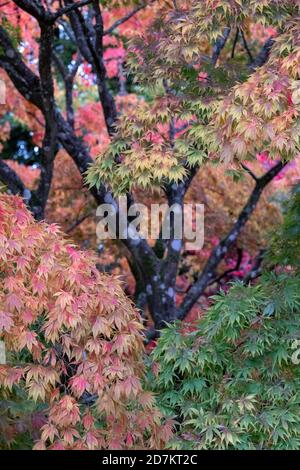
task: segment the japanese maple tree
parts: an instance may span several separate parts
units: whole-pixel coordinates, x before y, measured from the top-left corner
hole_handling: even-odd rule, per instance
[[[57,226],[35,222],[20,197],[0,195],[0,337],[5,343],[7,362],[0,365],[0,385],[6,399],[19,388],[25,392],[25,398],[44,404],[45,424],[41,427],[35,449],[89,449],[162,448],[172,433],[172,422],[162,423],[161,415],[154,404],[152,393],[142,390],[143,369],[143,340],[139,315],[125,295],[118,281],[99,272],[91,255],[78,249],[63,238]]]

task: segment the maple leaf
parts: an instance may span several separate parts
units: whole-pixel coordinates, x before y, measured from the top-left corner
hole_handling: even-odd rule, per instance
[[[89,383],[83,375],[79,375],[81,376],[77,376],[71,379],[70,382],[72,389],[75,395],[79,397],[82,395],[85,390],[89,388]]]
[[[46,393],[44,385],[42,383],[38,383],[32,380],[27,388],[29,397],[33,399],[34,401],[38,401],[39,398],[42,401],[46,400],[45,399]]]
[[[46,450],[46,445],[44,440],[40,440],[36,442],[33,447],[33,450],[37,450],[42,451]]]
[[[6,369],[6,374],[4,379],[4,383],[6,387],[7,387],[11,390],[13,386],[14,385],[18,384],[22,378],[24,374],[24,369],[17,367],[8,367],[10,368]]]
[[[47,423],[41,429],[41,437],[42,441],[46,442],[49,438],[49,440],[52,444],[55,438],[55,437],[59,437],[59,433],[58,430],[53,424]]]
[[[134,441],[132,433],[128,432],[130,433],[127,433],[126,440],[126,444],[129,448],[132,447],[132,446],[134,442]]]
[[[29,351],[32,351],[33,347],[34,346],[38,346],[37,335],[34,331],[26,330],[20,334],[20,335],[18,339],[19,347],[21,349],[25,347],[27,347]]]
[[[32,278],[32,281],[33,293],[37,293],[38,295],[42,295],[46,290],[46,283],[37,276],[35,274]]]
[[[14,323],[13,320],[11,313],[2,311],[0,311],[0,334],[3,331],[9,332]]]
[[[72,305],[73,301],[73,296],[69,292],[62,291],[55,293],[54,296],[57,297],[56,304],[60,306],[63,309],[65,309],[67,305],[68,306]]]
[[[85,414],[82,421],[84,428],[88,430],[92,428],[94,426],[95,420],[91,413],[90,414],[89,412]]]
[[[90,431],[88,432],[87,432],[85,440],[89,450],[93,450],[98,448],[98,440],[96,436]]]
[[[80,438],[79,432],[74,428],[69,428],[62,430],[61,433],[63,441],[64,442],[68,445],[73,446],[74,442],[74,438]]]
[[[141,390],[141,384],[139,380],[136,377],[132,376],[126,378],[123,383],[123,388],[124,392],[128,398],[132,393],[132,395],[137,396],[138,394]]]
[[[16,309],[16,310],[20,311],[22,304],[21,298],[16,294],[12,292],[7,295],[5,301],[8,308],[12,310]]]

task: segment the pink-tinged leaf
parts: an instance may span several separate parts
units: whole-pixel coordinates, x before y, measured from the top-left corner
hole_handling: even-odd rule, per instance
[[[44,441],[42,440],[40,440],[34,444],[33,449],[33,450],[37,450],[42,451],[46,450],[46,446]]]
[[[62,434],[62,438],[64,442],[71,446],[74,444],[74,438],[79,438],[80,436],[77,430],[73,428],[68,428],[64,430],[63,430],[61,434]]]
[[[64,445],[62,441],[55,441],[53,445],[50,448],[51,450],[55,450],[60,451],[66,450]]]
[[[49,438],[49,440],[52,444],[55,438],[55,437],[59,437],[58,429],[53,425],[51,424],[46,424],[42,427],[41,432],[41,437],[43,441],[47,441]]]
[[[127,435],[126,440],[126,444],[128,447],[132,447],[134,440],[133,442],[133,437],[131,433],[129,432]]]
[[[0,333],[3,331],[9,332],[14,323],[12,317],[11,313],[2,311],[0,311]]]
[[[25,256],[22,256],[18,257],[16,262],[17,264],[17,269],[22,272],[26,272],[25,271],[28,266],[28,258],[24,257]]]
[[[27,347],[29,351],[32,351],[33,346],[38,346],[37,336],[35,332],[34,331],[26,330],[24,332],[20,334],[19,339],[19,348],[21,349],[25,347]]]
[[[7,371],[7,373],[4,381],[4,385],[10,389],[13,387],[11,386],[18,384],[22,378],[24,374],[24,369],[13,367],[15,368],[9,368]]]
[[[90,414],[92,413],[88,413],[83,417],[82,421],[84,428],[88,430],[93,427],[95,422],[94,417]]]
[[[46,286],[45,282],[41,280],[38,276],[33,276],[32,281],[33,293],[37,293],[38,295],[42,295],[46,290]]]
[[[82,375],[74,377],[70,380],[71,386],[73,391],[76,396],[80,397],[86,389],[87,388],[89,387],[89,383],[88,382],[83,375]]]
[[[208,78],[208,73],[206,72],[200,72],[198,75],[198,81],[201,82],[206,82]]]
[[[20,311],[22,304],[21,298],[16,294],[15,293],[11,293],[7,295],[5,300],[6,302],[7,307],[12,310],[16,309],[16,310]]]
[[[69,292],[61,291],[57,293],[56,292],[55,297],[57,297],[56,304],[60,306],[63,309],[67,308],[65,307],[71,305],[73,301],[73,297]]]
[[[93,450],[98,448],[98,441],[95,435],[91,432],[87,432],[86,437],[86,443],[88,447],[89,450]]]

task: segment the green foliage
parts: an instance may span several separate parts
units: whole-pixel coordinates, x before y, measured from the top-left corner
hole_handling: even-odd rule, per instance
[[[2,118],[0,118],[0,126],[4,126],[8,121],[10,125],[10,137],[3,142],[0,140],[2,147],[1,155],[2,159],[12,159],[17,161],[22,164],[27,165],[40,164],[40,150],[38,146],[34,144],[31,133],[27,126],[20,121],[16,119],[9,112]]]
[[[193,332],[184,333],[179,324],[171,325],[163,331],[153,355],[153,362],[148,380],[154,384],[153,388],[159,395],[158,402],[165,414],[175,417],[179,424],[176,438],[170,443],[171,447],[182,449],[300,449],[300,422],[299,415],[300,393],[300,366],[293,352],[300,339],[300,308],[299,235],[300,187],[298,186],[290,203],[281,232],[273,239],[272,255],[281,266],[265,274],[256,285],[246,286],[241,283],[234,284],[227,295],[223,292],[213,298],[215,303]],[[155,377],[154,372],[159,371]]]
[[[20,34],[21,32],[19,27],[15,28],[11,23],[6,16],[3,16],[0,21],[1,26],[5,29],[11,40],[14,47],[16,48],[18,47],[21,40],[21,36]],[[1,50],[1,47],[0,49],[0,53],[5,53],[5,51]]]
[[[1,389],[0,394],[0,450],[7,450],[9,449],[16,450],[20,449],[31,450],[34,444],[34,440],[39,436],[39,429],[45,422],[45,406],[36,403],[32,400],[29,400],[26,392],[17,386],[13,386],[10,394]]]

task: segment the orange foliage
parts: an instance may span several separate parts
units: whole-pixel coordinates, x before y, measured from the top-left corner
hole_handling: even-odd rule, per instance
[[[151,394],[142,390],[141,381],[143,370],[141,355],[143,346],[139,316],[125,296],[117,279],[98,273],[92,255],[78,251],[75,247],[63,239],[57,226],[43,223],[36,224],[19,197],[0,195],[0,204],[0,337],[5,343],[7,350],[17,354],[21,352],[32,359],[25,364],[8,364],[0,366],[0,384],[10,391],[15,384],[24,387],[30,399],[47,403],[49,407],[46,424],[42,427],[40,439],[35,445],[35,449],[90,449],[161,448],[170,436],[171,426],[169,422],[162,425]],[[95,405],[91,407],[83,405],[83,396],[88,393],[97,396]]]

